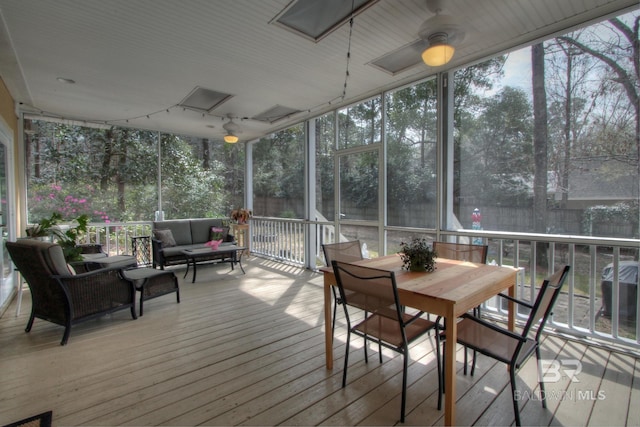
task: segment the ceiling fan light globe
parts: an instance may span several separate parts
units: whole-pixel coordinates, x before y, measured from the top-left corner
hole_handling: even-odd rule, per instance
[[[447,64],[452,58],[455,52],[455,48],[449,44],[441,43],[432,43],[428,48],[424,50],[421,56],[425,64],[431,66],[441,66]]]
[[[237,136],[230,134],[228,134],[224,136],[224,141],[227,143],[237,143],[239,139]]]

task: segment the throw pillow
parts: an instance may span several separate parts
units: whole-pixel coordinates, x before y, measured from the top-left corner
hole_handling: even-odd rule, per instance
[[[228,233],[229,233],[229,227],[215,227],[215,226],[211,228],[209,238],[210,241],[215,241],[219,240],[226,241]]]
[[[177,246],[171,230],[167,229],[157,229],[153,231],[154,237],[162,242],[162,246],[166,248],[167,247],[172,247]]]
[[[76,275],[76,272],[74,268],[71,264],[67,264],[67,267],[69,271],[69,274],[74,275]]]

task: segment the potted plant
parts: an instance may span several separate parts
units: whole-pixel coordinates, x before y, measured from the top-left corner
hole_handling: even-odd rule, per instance
[[[50,218],[44,218],[34,225],[26,230],[27,236],[33,238],[52,237],[62,247],[66,261],[69,262],[82,260],[82,248],[76,245],[77,240],[81,233],[87,232],[87,226],[89,219],[88,215],[83,214],[67,223],[61,224],[63,219],[60,213],[53,213]]]
[[[437,253],[432,248],[426,239],[414,237],[409,243],[401,242],[400,247],[401,247],[400,252],[404,268],[411,271],[431,272],[435,270],[435,258],[437,257]]]
[[[252,212],[250,210],[243,208],[239,208],[241,209],[234,209],[231,213],[231,219],[235,222],[239,224],[243,224],[247,223],[248,219],[252,216]]]
[[[50,237],[52,233],[52,228],[59,223],[58,222],[62,220],[62,216],[58,213],[53,213],[50,218],[45,218],[41,219],[38,223],[31,226],[25,230],[28,237],[33,238],[43,238]]]

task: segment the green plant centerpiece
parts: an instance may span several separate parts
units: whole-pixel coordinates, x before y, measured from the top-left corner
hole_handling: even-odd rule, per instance
[[[44,218],[34,225],[26,230],[27,236],[33,238],[50,237],[62,247],[66,262],[81,261],[82,248],[77,246],[76,242],[82,233],[86,233],[89,217],[84,214],[67,222],[63,222],[63,216],[59,213],[53,213],[50,218]]]
[[[401,242],[400,247],[400,252],[404,268],[410,271],[426,272],[431,272],[435,270],[435,258],[437,257],[437,253],[432,248],[426,239],[414,237],[409,243]]]

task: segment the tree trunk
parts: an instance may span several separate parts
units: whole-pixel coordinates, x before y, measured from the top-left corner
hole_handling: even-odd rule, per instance
[[[544,45],[541,43],[532,46],[532,74],[534,121],[534,198],[533,204],[534,222],[534,233],[546,233],[547,219],[547,168],[548,149],[547,106],[545,82]],[[547,253],[544,245],[537,245],[537,260],[540,265],[547,265]]]
[[[111,128],[105,132],[105,139],[101,169],[100,189],[104,192],[108,190],[109,178],[111,176],[110,171],[110,164],[113,153],[113,142],[114,135],[113,128]]]
[[[201,144],[203,155],[203,161],[202,166],[204,170],[209,170],[211,169],[210,160],[210,152],[209,143],[208,139],[204,138],[201,139]]]
[[[126,212],[125,194],[126,186],[126,179],[122,173],[127,164],[127,145],[125,142],[122,146],[122,151],[118,160],[119,166],[117,170],[116,180],[118,183],[118,209],[120,209],[120,212]]]

